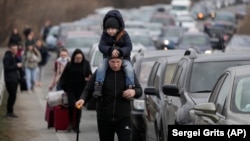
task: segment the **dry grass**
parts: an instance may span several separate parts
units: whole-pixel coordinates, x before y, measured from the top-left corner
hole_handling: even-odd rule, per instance
[[[250,6],[248,6],[248,11],[247,9],[248,12],[246,13],[248,13],[244,19],[242,20],[244,21],[241,21],[238,27],[237,34],[248,34],[249,36],[250,32],[250,25],[249,27],[250,23]]]

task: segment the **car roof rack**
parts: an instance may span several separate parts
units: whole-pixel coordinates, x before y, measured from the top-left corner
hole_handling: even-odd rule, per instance
[[[197,54],[201,53],[200,52],[198,48],[194,47],[191,47],[189,48],[185,51],[184,56],[190,56],[188,57],[192,59],[197,57]]]

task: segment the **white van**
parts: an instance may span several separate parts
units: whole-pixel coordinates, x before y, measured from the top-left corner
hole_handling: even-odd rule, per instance
[[[189,13],[190,10],[192,5],[192,0],[172,0],[171,3],[171,8],[170,13],[176,16],[183,14],[185,14]]]

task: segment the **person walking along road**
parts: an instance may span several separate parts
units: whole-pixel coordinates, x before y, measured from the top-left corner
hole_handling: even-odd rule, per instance
[[[6,51],[3,59],[4,75],[4,79],[7,91],[9,95],[8,97],[7,106],[7,112],[6,116],[9,117],[15,118],[19,117],[14,113],[14,105],[16,100],[17,90],[19,78],[19,68],[23,67],[22,66],[22,63],[18,62],[20,61],[17,56],[18,46],[14,44],[11,44],[9,50]]]
[[[81,115],[81,110],[76,109],[75,106],[75,101],[79,100],[81,93],[83,90],[87,82],[90,78],[92,74],[91,68],[89,63],[85,58],[84,54],[83,53],[80,49],[76,49],[73,53],[71,57],[71,62],[68,62],[60,78],[59,82],[61,87],[66,93],[68,97],[68,101],[69,121],[69,125],[67,130],[70,132],[73,129],[78,132],[79,131],[79,127]],[[76,122],[76,126],[74,129],[74,122]],[[76,112],[74,115],[74,111],[76,111]],[[74,117],[76,114],[75,118]]]
[[[131,113],[130,98],[139,98],[142,94],[142,89],[138,81],[135,76],[135,86],[132,88],[126,88],[126,76],[124,68],[122,65],[122,58],[118,57],[109,57],[108,62],[109,66],[106,72],[106,76],[104,80],[102,92],[103,94],[102,96],[98,97],[96,110],[97,112],[97,121],[100,141],[114,141],[114,134],[116,133],[119,141],[131,141]],[[87,84],[79,100],[75,104],[76,107],[81,107],[88,102],[93,95],[94,87],[95,87],[96,71]]]

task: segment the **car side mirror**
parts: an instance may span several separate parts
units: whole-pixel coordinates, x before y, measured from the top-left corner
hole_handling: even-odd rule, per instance
[[[168,96],[171,96],[180,97],[179,90],[176,84],[166,84],[168,85],[164,85],[162,88],[164,94]]]
[[[179,90],[176,84],[169,84],[162,86],[162,90],[165,95],[172,96],[180,97]]]
[[[152,95],[157,96],[157,92],[155,88],[156,87],[146,87],[144,90],[144,94],[147,95]]]
[[[193,120],[197,119],[194,117],[199,116],[203,116],[208,118],[214,122],[216,122],[220,119],[219,118],[216,114],[216,107],[214,103],[199,103],[201,104],[197,104],[194,108],[189,111],[189,114],[192,120]]]

